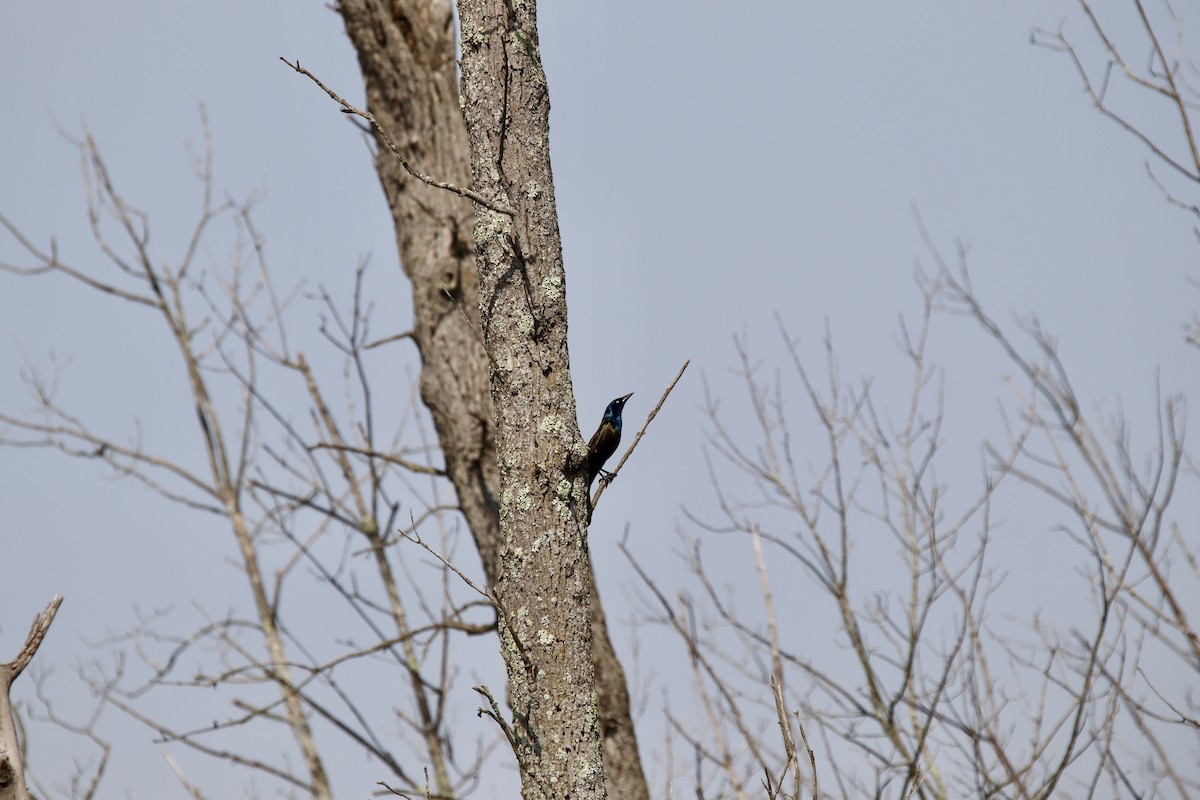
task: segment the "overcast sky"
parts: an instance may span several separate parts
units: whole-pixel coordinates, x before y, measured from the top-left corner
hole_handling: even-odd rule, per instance
[[[1181,331],[1196,307],[1196,245],[1187,216],[1168,205],[1146,174],[1143,148],[1092,108],[1066,56],[1029,44],[1033,27],[1057,28],[1086,41],[1084,18],[1070,2],[748,3],[614,0],[604,3],[543,3],[540,41],[552,99],[552,147],[567,270],[573,378],[585,436],[612,397],[635,391],[626,413],[638,424],[686,358],[692,368],[598,512],[590,542],[618,649],[632,660],[631,570],[614,545],[628,522],[632,547],[667,584],[683,569],[675,554],[681,506],[712,511],[701,451],[703,380],[727,404],[735,429],[746,402],[734,375],[733,335],[743,333],[767,370],[785,362],[772,315],[778,313],[817,369],[827,321],[838,348],[843,379],[903,388],[904,367],[895,342],[898,317],[920,309],[913,260],[929,261],[913,209],[947,255],[964,241],[978,292],[999,320],[1035,313],[1059,341],[1081,397],[1112,409],[1120,397],[1135,435],[1151,436],[1155,380],[1165,393],[1196,391],[1196,364]],[[166,256],[181,253],[200,201],[188,151],[202,145],[199,108],[203,103],[214,135],[217,191],[234,197],[261,196],[255,213],[278,284],[349,293],[354,265],[367,256],[379,334],[406,329],[411,314],[388,213],[362,137],[319,90],[277,61],[296,58],[354,103],[363,96],[353,54],[335,15],[320,2],[64,2],[8,4],[0,30],[0,211],[41,245],[55,235],[63,258],[104,268],[89,239],[77,151],[63,136],[92,131],[128,201],[151,215],[154,245]],[[180,511],[90,464],[45,451],[0,449],[0,540],[5,568],[0,588],[0,659],[14,655],[34,614],[59,591],[67,600],[36,663],[52,669],[60,713],[85,713],[88,700],[74,676],[75,663],[95,656],[87,644],[132,626],[139,609],[246,606],[244,589],[229,566],[233,540],[209,519]],[[61,401],[118,439],[141,426],[145,441],[163,452],[199,458],[183,377],[156,327],[141,314],[54,276],[34,281],[0,274],[0,409],[29,408],[23,365],[64,361]],[[1007,366],[965,320],[942,318],[932,351],[947,372],[948,436],[969,470],[978,470],[981,433],[994,427]],[[113,716],[111,729],[124,738],[104,796],[158,797],[171,778],[150,733]],[[31,753],[51,786],[69,774],[71,741],[46,733]],[[363,797],[380,776],[367,769],[341,769],[334,777],[343,797]],[[1131,41],[1136,20],[1117,2],[1097,4],[1114,30]],[[1127,95],[1150,130],[1172,131],[1169,113]],[[668,676],[678,648],[637,669],[641,681]],[[1047,576],[1015,573],[1006,585],[1016,598]],[[0,233],[0,260],[28,264],[14,240]],[[297,303],[293,323],[316,329],[317,308]],[[246,775],[217,772],[207,788],[239,787]],[[396,349],[400,392],[413,357]]]

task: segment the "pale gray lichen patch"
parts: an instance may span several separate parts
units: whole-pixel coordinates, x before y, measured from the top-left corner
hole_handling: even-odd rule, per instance
[[[597,766],[586,759],[578,759],[576,769],[576,779],[581,782],[591,780],[595,774]]]
[[[519,317],[518,322],[518,328],[525,336],[532,336],[534,329],[534,318],[527,312],[522,312]]]
[[[489,239],[498,239],[508,236],[512,230],[511,222],[508,217],[497,213],[492,213],[485,215],[479,215],[477,219],[476,232],[478,238],[482,240]],[[493,180],[499,180],[499,174],[494,171]]]
[[[547,646],[552,645],[555,641],[555,637],[551,632],[541,628],[537,633],[537,638],[540,645]]]
[[[539,427],[544,434],[553,434],[561,431],[564,425],[563,419],[559,415],[551,414],[542,419]]]
[[[563,478],[558,484],[556,488],[556,493],[559,498],[563,500],[567,499],[572,495],[573,483]]]
[[[565,521],[569,520],[571,516],[571,505],[556,497],[552,502],[552,506],[562,520]]]
[[[563,280],[561,275],[555,274],[547,275],[540,284],[544,294],[548,300],[556,301],[561,299],[563,294]]]
[[[484,39],[482,31],[473,24],[468,23],[462,27],[461,40],[464,45],[469,45],[474,47],[478,47],[482,45]]]
[[[516,508],[523,513],[529,511],[532,506],[532,498],[530,489],[527,487],[521,487],[518,492],[516,503]]]
[[[510,576],[515,580],[521,580],[528,562],[524,548],[514,545],[510,545],[506,560],[508,567]]]
[[[514,29],[510,35],[510,43],[519,50],[526,49],[530,42],[529,36],[523,31],[519,29]]]
[[[530,199],[536,199],[542,192],[540,185],[535,180],[529,180],[526,185],[526,196]]]

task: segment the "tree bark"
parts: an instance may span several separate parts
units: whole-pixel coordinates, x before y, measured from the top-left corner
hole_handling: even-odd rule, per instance
[[[392,214],[402,268],[411,282],[414,319],[413,338],[422,358],[420,385],[422,400],[430,410],[444,455],[446,469],[477,544],[485,573],[491,580],[499,571],[498,475],[488,377],[479,320],[477,278],[474,266],[473,211],[469,200],[413,179],[388,149],[380,145],[376,158],[376,169]],[[469,150],[458,99],[452,10],[449,3],[389,2],[385,0],[343,0],[338,7],[357,54],[365,82],[368,108],[410,163],[441,180],[463,186],[469,182]]]
[[[472,228],[476,215],[467,199],[415,180],[386,148],[380,146],[375,165],[392,213],[403,270],[411,281],[414,312],[413,339],[422,357],[420,384],[422,398],[431,413],[445,459],[446,469],[473,535],[489,585],[497,586],[501,572],[500,482],[487,355],[484,349]],[[470,182],[470,151],[459,98],[452,8],[449,2],[420,3],[377,0],[343,0],[338,7],[358,56],[365,83],[368,107],[412,166],[437,179],[462,186]],[[630,800],[648,800],[649,794],[637,749],[624,673],[613,649],[588,564],[580,581],[589,587],[594,668],[610,795]],[[575,430],[574,405],[564,415]]]
[[[481,318],[490,372],[500,471],[501,576],[495,588],[513,721],[513,742],[526,800],[583,800],[607,797],[592,653],[592,580],[586,541],[588,512],[587,449],[578,427],[569,367],[566,288],[550,160],[548,130],[549,98],[539,51],[534,3],[508,5],[504,0],[459,0],[462,33],[461,92],[470,145],[473,189],[495,205],[478,209],[475,230]]]

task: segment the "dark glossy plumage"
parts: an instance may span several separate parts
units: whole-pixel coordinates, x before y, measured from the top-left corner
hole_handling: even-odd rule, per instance
[[[603,472],[602,466],[615,452],[620,442],[622,423],[622,409],[633,393],[614,399],[607,407],[600,425],[589,441],[588,446],[589,453],[587,462],[590,485],[597,475]]]

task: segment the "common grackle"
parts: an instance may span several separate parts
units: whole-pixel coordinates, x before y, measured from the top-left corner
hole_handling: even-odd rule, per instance
[[[620,442],[622,423],[622,409],[633,393],[614,399],[607,407],[600,425],[588,443],[588,462],[589,486],[598,474],[609,474],[601,468],[604,464],[615,452]]]

